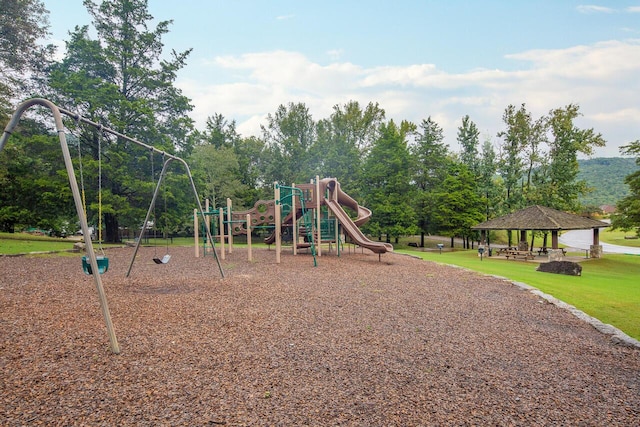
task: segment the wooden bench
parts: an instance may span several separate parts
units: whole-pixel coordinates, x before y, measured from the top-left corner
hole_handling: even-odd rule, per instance
[[[506,258],[509,259],[510,257],[515,260],[516,259],[522,259],[526,261],[526,260],[531,259],[535,259],[535,257],[531,252],[519,251],[512,251],[505,254]]]

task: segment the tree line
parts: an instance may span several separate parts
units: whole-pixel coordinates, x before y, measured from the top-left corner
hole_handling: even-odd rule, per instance
[[[0,0],[2,25],[25,13],[32,23],[27,29],[9,26],[0,36],[12,42],[22,57],[0,54],[0,120],[7,123],[12,103],[19,95],[44,97],[89,119],[188,161],[201,196],[221,205],[230,197],[237,208],[251,207],[257,199],[273,197],[272,185],[306,182],[317,175],[336,177],[347,192],[374,212],[364,231],[387,241],[404,235],[433,234],[471,238],[470,226],[534,203],[576,213],[581,209],[579,197],[590,190],[579,178],[578,154],[590,155],[594,148],[606,145],[600,133],[575,126],[581,111],[576,103],[554,109],[541,117],[533,117],[524,104],[506,106],[502,119],[504,127],[496,136],[483,138],[469,115],[461,118],[456,137],[461,150],[455,151],[444,143],[443,128],[428,115],[419,123],[387,119],[384,108],[374,101],[364,105],[352,100],[336,105],[329,117],[315,119],[303,102],[284,103],[266,117],[259,136],[239,135],[235,120],[213,111],[203,129],[197,129],[190,113],[194,105],[175,85],[178,72],[186,65],[191,50],[166,52],[161,38],[168,33],[171,21],[153,22],[145,0],[83,1],[93,20],[91,25],[76,26],[69,34],[63,59],[55,61],[51,46],[39,47],[36,42],[47,30],[47,13],[40,0]],[[89,220],[96,225],[98,191],[100,187],[106,241],[119,241],[121,228],[140,228],[164,159],[141,148],[65,118],[79,181],[85,190]],[[20,127],[0,155],[0,229],[6,232],[31,225],[58,232],[75,224],[73,205],[59,151],[59,144],[42,117],[32,114]],[[169,171],[154,217],[155,226],[172,234],[188,228],[193,207],[183,171]],[[5,8],[5,3],[18,9]]]

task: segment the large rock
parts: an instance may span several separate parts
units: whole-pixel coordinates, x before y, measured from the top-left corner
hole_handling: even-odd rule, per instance
[[[582,267],[579,263],[568,261],[549,261],[551,262],[541,263],[537,269],[537,271],[569,275],[577,276],[581,276]]]

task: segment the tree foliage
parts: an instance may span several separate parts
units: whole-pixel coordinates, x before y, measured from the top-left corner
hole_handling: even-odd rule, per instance
[[[415,130],[415,125],[403,121],[399,127],[392,120],[380,125],[380,137],[376,140],[366,161],[363,175],[366,185],[364,192],[364,200],[374,213],[370,222],[366,226],[373,234],[386,235],[387,241],[392,237],[396,238],[400,236],[413,233],[416,229],[412,198],[413,194],[411,183],[412,160],[407,145],[407,136]]]
[[[88,26],[78,27],[71,33],[64,59],[51,68],[49,84],[53,99],[62,106],[96,122],[167,152],[189,152],[191,140],[192,122],[188,114],[192,107],[189,101],[174,85],[178,70],[182,68],[190,51],[179,53],[172,51],[169,59],[163,58],[162,36],[166,34],[171,21],[160,21],[152,31],[147,27],[154,18],[147,12],[147,0],[120,0],[102,1],[99,5],[89,0],[83,2],[92,16],[97,38],[91,39]],[[145,207],[150,163],[139,159],[150,156],[144,150],[124,140],[103,138],[99,131],[85,127],[76,127],[77,136],[86,157],[96,159],[98,152],[97,142],[102,141],[101,154],[105,160],[103,170],[104,206],[107,241],[118,241],[119,218],[136,216],[135,212]],[[99,178],[94,175],[93,183]]]
[[[45,38],[49,33],[48,11],[41,0],[0,0],[0,122],[4,122],[11,109],[10,104],[17,98],[25,95],[30,85],[29,76],[36,76],[48,62],[53,52],[53,47],[40,45],[39,40]]]
[[[640,169],[625,177],[625,183],[629,186],[630,194],[621,200],[617,205],[617,211],[612,217],[612,224],[614,228],[619,228],[625,230],[636,229],[636,234],[640,237]],[[636,163],[640,168],[640,139],[621,147],[621,153],[625,155],[635,156]]]
[[[437,223],[434,218],[435,203],[435,195],[445,178],[448,170],[448,164],[452,162],[447,145],[443,143],[444,138],[442,128],[430,117],[429,117],[421,123],[415,139],[415,144],[410,148],[413,159],[413,179],[416,189],[414,201],[414,207],[417,218],[417,225],[421,234],[421,246],[424,246],[424,238],[425,234],[437,233]]]

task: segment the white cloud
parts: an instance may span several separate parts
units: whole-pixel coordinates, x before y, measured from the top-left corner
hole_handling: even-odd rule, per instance
[[[615,10],[608,7],[601,6],[595,5],[579,5],[578,7],[577,5],[577,10],[581,13],[587,14],[596,13],[613,13],[616,11]]]
[[[514,71],[479,69],[457,74],[446,73],[432,64],[418,64],[407,66],[365,68],[346,62],[335,62],[325,65],[319,64],[296,52],[278,51],[219,57],[210,62],[211,75],[233,74],[233,82],[201,82],[181,80],[179,86],[195,105],[194,117],[201,128],[209,115],[217,112],[237,121],[239,131],[245,136],[256,135],[267,114],[275,112],[279,105],[291,102],[304,102],[316,120],[328,117],[334,105],[355,100],[364,105],[376,101],[387,113],[388,119],[413,121],[417,124],[431,115],[444,130],[447,144],[457,150],[456,133],[462,117],[468,114],[484,135],[490,135],[495,142],[497,132],[503,129],[502,114],[507,105],[524,103],[535,118],[552,110],[576,102],[583,114],[579,125],[602,133],[609,143],[607,149],[599,149],[597,155],[619,156],[618,146],[640,138],[640,126],[637,95],[640,91],[640,40],[604,42],[553,50],[532,50],[510,55],[506,59],[523,62],[521,69]]]
[[[640,6],[630,6],[632,7],[627,7],[625,10],[630,13],[640,13]]]

